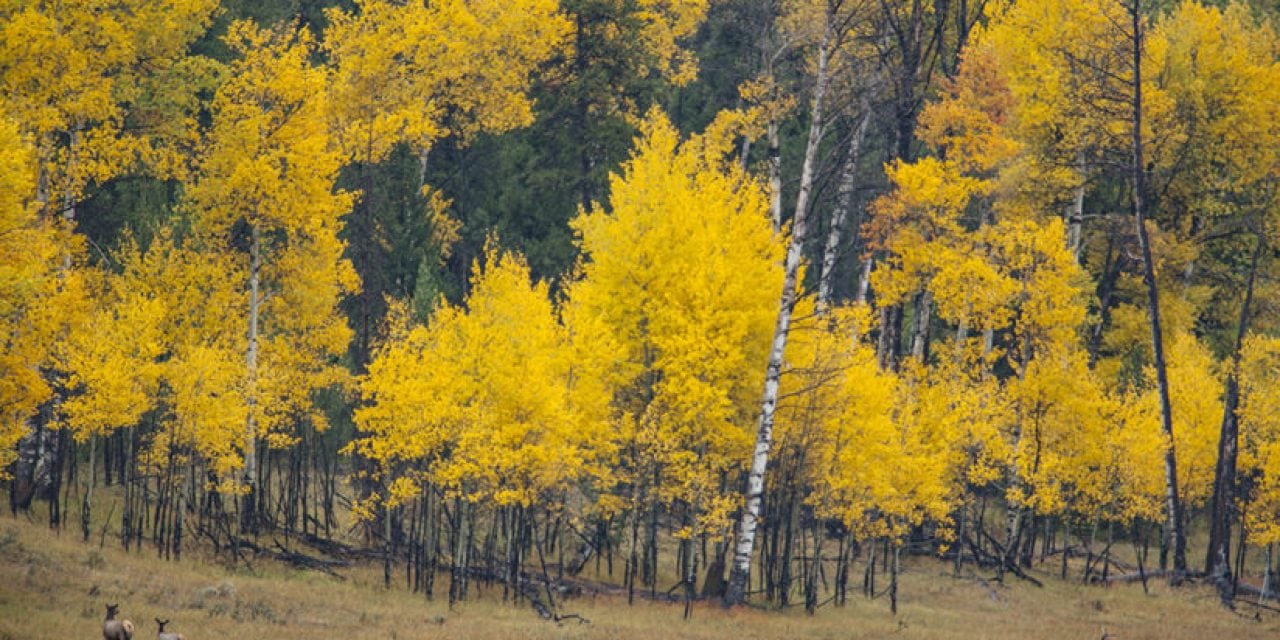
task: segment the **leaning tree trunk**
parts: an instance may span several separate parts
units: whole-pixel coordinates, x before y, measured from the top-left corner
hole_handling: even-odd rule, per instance
[[[1156,373],[1163,431],[1169,442],[1165,455],[1167,533],[1173,556],[1173,582],[1178,583],[1187,571],[1185,534],[1183,524],[1182,507],[1178,496],[1176,460],[1168,378],[1164,350],[1159,303],[1159,296],[1148,234],[1145,223],[1145,168],[1142,134],[1142,82],[1141,69],[1142,47],[1142,23],[1141,0],[1134,0],[1129,8],[1132,20],[1133,99],[1132,104],[1132,163],[1131,167],[1132,207],[1142,258],[1148,301],[1148,313],[1152,342],[1153,362]]]
[[[820,313],[828,307],[832,298],[832,282],[840,243],[843,238],[844,229],[852,204],[858,165],[861,158],[861,149],[871,118],[869,99],[864,93],[861,103],[862,112],[850,139],[849,148],[842,168],[838,187],[836,208],[833,213],[823,253],[816,305]]]
[[[1238,445],[1238,420],[1237,411],[1240,397],[1239,382],[1242,343],[1247,330],[1259,260],[1264,248],[1264,234],[1258,230],[1237,331],[1230,370],[1225,384],[1224,412],[1220,433],[1210,520],[1210,533],[1206,566],[1206,571],[1215,584],[1224,605],[1231,605],[1234,595],[1230,558],[1229,540],[1234,507]]]
[[[783,359],[797,294],[799,266],[806,233],[807,210],[812,189],[819,143],[822,136],[823,108],[827,86],[829,46],[833,38],[833,17],[828,4],[824,30],[818,52],[818,66],[811,112],[811,119],[792,227],[792,235],[785,258],[784,279],[777,319],[768,362],[755,446],[747,483],[745,506],[739,524],[737,540],[729,581],[724,600],[726,606],[741,604],[745,599],[764,488],[764,479],[767,469]]]

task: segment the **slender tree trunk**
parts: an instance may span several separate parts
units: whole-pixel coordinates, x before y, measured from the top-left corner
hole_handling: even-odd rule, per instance
[[[1116,250],[1116,243],[1115,234],[1108,234],[1108,244],[1102,274],[1102,279],[1098,286],[1098,301],[1099,317],[1098,321],[1091,329],[1091,333],[1088,345],[1088,363],[1091,370],[1096,365],[1101,349],[1103,336],[1110,320],[1110,310],[1115,286],[1120,274],[1121,256]]]
[[[772,432],[783,359],[797,293],[799,268],[806,234],[806,219],[816,166],[818,148],[822,135],[825,94],[827,89],[829,48],[834,36],[832,8],[828,3],[824,29],[818,52],[818,66],[811,112],[811,120],[792,228],[792,235],[786,256],[783,289],[768,364],[753,457],[747,481],[746,502],[740,521],[734,558],[724,602],[727,607],[744,603],[748,583],[769,455],[772,443]]]
[[[929,326],[932,314],[932,293],[926,289],[918,294],[915,301],[915,313],[912,340],[912,357],[918,361],[923,362],[928,358]]]
[[[855,300],[859,304],[866,304],[868,301],[870,285],[870,278],[873,267],[874,258],[868,254],[862,261],[860,273],[859,275]]]
[[[1229,544],[1231,524],[1234,517],[1234,507],[1238,445],[1238,409],[1240,397],[1239,380],[1242,344],[1247,331],[1256,275],[1261,254],[1264,249],[1264,234],[1259,230],[1249,272],[1229,371],[1225,385],[1224,412],[1221,426],[1210,518],[1210,528],[1206,570],[1218,589],[1224,605],[1231,606],[1233,595]]]
[[[1132,0],[1130,11],[1132,20],[1133,88],[1132,142],[1133,154],[1131,169],[1132,204],[1136,229],[1141,250],[1148,301],[1148,311],[1152,341],[1153,360],[1156,373],[1163,431],[1169,442],[1165,455],[1166,497],[1166,511],[1169,545],[1173,553],[1173,582],[1178,583],[1187,571],[1186,544],[1181,503],[1178,496],[1176,459],[1167,368],[1165,359],[1159,303],[1159,295],[1148,234],[1145,223],[1145,166],[1142,133],[1142,78],[1141,69],[1143,45],[1141,0]]]
[[[97,436],[90,435],[89,440],[90,440],[88,477],[86,485],[86,490],[83,498],[81,519],[82,529],[82,537],[83,541],[87,542],[91,532],[91,522],[92,496],[96,478],[95,479],[94,465],[96,457],[96,452]]]
[[[256,533],[257,465],[257,427],[255,413],[257,409],[257,375],[259,340],[259,319],[261,303],[260,282],[261,258],[261,232],[255,223],[252,228],[249,282],[250,286],[248,328],[248,345],[246,353],[246,370],[248,382],[247,402],[248,406],[244,436],[244,463],[242,477],[247,492],[242,496],[240,526],[243,533]]]
[[[1262,592],[1259,597],[1260,601],[1269,595],[1275,589],[1276,574],[1274,566],[1274,543],[1267,545],[1266,554],[1266,561],[1262,588]]]
[[[901,543],[895,541],[893,544],[892,554],[890,592],[890,599],[891,613],[896,616],[898,609],[898,589],[899,583]]]
[[[1068,216],[1068,248],[1079,263],[1083,246],[1083,237],[1084,203],[1087,182],[1086,178],[1083,153],[1077,155],[1077,171],[1081,181],[1075,190],[1074,196]]]
[[[830,304],[832,297],[832,288],[833,275],[846,222],[851,209],[862,145],[871,119],[871,110],[868,98],[864,92],[861,102],[861,114],[850,139],[849,148],[842,168],[838,187],[836,207],[833,214],[823,253],[816,305],[820,312]]]
[[[902,321],[902,305],[888,305],[880,307],[880,332],[877,343],[877,359],[882,370],[896,370],[898,359],[898,346],[900,342],[900,332]]]

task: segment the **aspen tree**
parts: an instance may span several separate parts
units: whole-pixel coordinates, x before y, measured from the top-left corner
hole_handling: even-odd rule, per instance
[[[800,295],[799,284],[800,263],[807,234],[807,224],[818,150],[826,123],[827,95],[830,80],[828,66],[832,50],[838,47],[840,34],[837,23],[841,1],[828,1],[823,16],[823,30],[816,49],[817,66],[810,108],[810,122],[794,215],[791,220],[790,237],[784,264],[784,275],[775,326],[764,377],[764,387],[750,468],[743,493],[745,501],[739,522],[730,576],[724,599],[726,607],[744,603],[764,489],[764,482],[773,437],[772,433],[785,352],[794,307]]]
[[[17,453],[15,447],[28,430],[27,420],[52,392],[38,368],[48,359],[47,346],[52,339],[49,303],[54,296],[57,283],[55,269],[61,258],[61,247],[52,225],[39,214],[35,200],[37,177],[34,148],[12,120],[0,117],[0,230],[0,318],[0,324],[5,346],[0,353],[0,405],[6,408],[0,416],[0,469],[6,474]]]
[[[216,0],[157,1],[129,0],[105,10],[98,2],[74,1],[53,3],[11,3],[0,9],[0,105],[34,152],[35,190],[32,199],[38,214],[57,232],[50,238],[61,250],[60,278],[48,305],[51,337],[63,335],[87,308],[78,272],[84,268],[84,243],[75,232],[77,208],[90,188],[125,174],[149,172],[160,176],[179,176],[194,137],[195,92],[208,87],[217,65],[203,58],[187,55],[187,47],[206,29],[217,6]],[[17,489],[11,493],[11,507],[25,509],[34,490],[56,489],[63,450],[44,416],[32,416],[15,471]],[[58,371],[57,349],[49,348],[42,364],[50,372]],[[52,416],[62,394],[50,394]],[[51,509],[51,521],[56,527],[59,510]],[[57,347],[57,338],[47,344]]]
[[[587,354],[613,362],[614,406],[621,460],[613,501],[637,510],[684,505],[692,517],[684,536],[705,532],[717,538],[725,533],[736,502],[721,478],[737,476],[748,449],[752,399],[761,381],[757,367],[767,359],[767,334],[776,314],[770,301],[781,281],[782,238],[771,230],[766,195],[761,185],[727,157],[735,137],[743,130],[743,114],[725,112],[702,134],[683,141],[662,113],[654,111],[645,121],[633,156],[612,179],[608,206],[593,207],[574,222],[585,257],[579,280],[569,286],[567,309],[572,325],[583,324],[582,338],[602,335],[590,327],[607,327],[608,342]]]
[[[337,235],[340,218],[350,210],[352,196],[332,189],[341,158],[327,137],[325,95],[326,73],[308,62],[314,45],[307,31],[262,30],[244,22],[232,24],[226,42],[240,55],[213,101],[213,124],[198,160],[197,178],[187,191],[188,204],[197,221],[197,231],[209,250],[235,254],[247,293],[241,308],[246,329],[243,349],[244,427],[234,446],[240,450],[241,526],[246,533],[256,531],[261,505],[257,504],[258,449],[264,437],[278,443],[288,442],[284,429],[292,419],[323,420],[310,401],[312,390],[342,383],[345,374],[327,360],[344,350],[351,333],[335,307],[341,296],[359,287]]]

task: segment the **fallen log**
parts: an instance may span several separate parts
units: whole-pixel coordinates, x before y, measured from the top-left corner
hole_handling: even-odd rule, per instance
[[[1110,576],[1105,580],[1098,580],[1095,582],[1118,583],[1131,583],[1143,580],[1143,573],[1137,572]],[[1162,578],[1171,578],[1177,576],[1177,572],[1166,570],[1145,571],[1145,579]],[[1180,576],[1184,579],[1196,579],[1205,577],[1204,572],[1183,572]]]
[[[1250,596],[1264,600],[1275,600],[1280,601],[1280,592],[1274,591],[1265,591],[1262,589],[1246,583],[1241,583],[1236,586],[1236,598],[1239,599],[1243,596]]]

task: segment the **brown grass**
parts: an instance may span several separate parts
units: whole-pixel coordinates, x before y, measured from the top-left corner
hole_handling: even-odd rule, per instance
[[[591,624],[557,624],[539,619],[530,608],[500,603],[500,590],[487,589],[481,598],[453,608],[398,589],[383,590],[378,568],[366,567],[345,570],[346,580],[259,562],[252,570],[231,570],[205,557],[167,563],[150,551],[126,553],[114,544],[83,543],[70,530],[56,536],[41,523],[21,517],[0,522],[0,638],[95,638],[99,632],[104,602],[120,602],[122,613],[139,625],[138,639],[155,637],[154,617],[172,618],[171,628],[192,639],[387,638],[720,638],[743,640],[754,638],[1059,638],[1174,639],[1259,638],[1280,636],[1280,616],[1269,613],[1257,620],[1221,609],[1209,589],[1197,586],[1173,589],[1154,581],[1149,596],[1137,585],[1090,587],[1037,573],[1046,583],[1042,589],[1020,582],[1003,585],[949,577],[949,565],[930,559],[913,559],[904,569],[900,615],[890,616],[887,601],[851,596],[845,608],[826,607],[810,618],[801,609],[724,611],[710,602],[698,605],[687,622],[679,605],[643,601],[631,606],[614,597],[582,597],[568,601],[563,608],[590,618]]]

